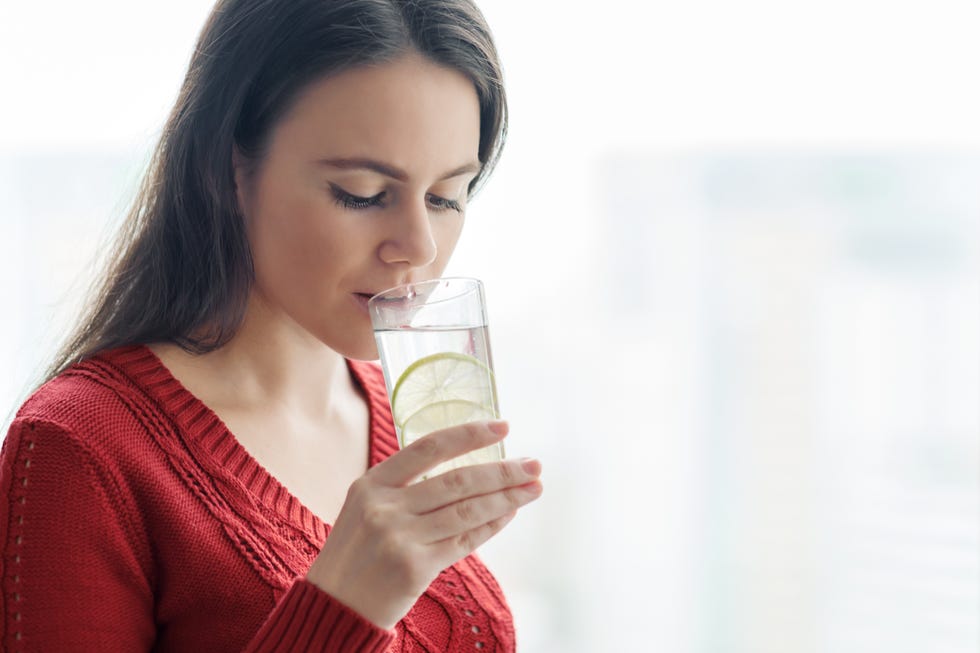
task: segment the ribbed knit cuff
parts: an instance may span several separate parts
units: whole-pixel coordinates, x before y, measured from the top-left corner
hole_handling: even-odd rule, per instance
[[[269,616],[247,650],[253,653],[290,653],[296,651],[318,651],[324,653],[356,652],[361,653],[384,653],[395,638],[395,632],[382,629],[303,578],[297,578]]]

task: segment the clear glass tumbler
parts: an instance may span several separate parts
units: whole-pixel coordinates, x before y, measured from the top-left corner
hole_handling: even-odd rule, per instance
[[[370,299],[368,305],[400,445],[404,446],[433,431],[473,421],[500,418],[489,338],[484,289],[480,280],[468,278],[444,278],[404,285],[381,292]],[[426,475],[431,476],[462,466],[500,460],[505,456],[502,442],[440,464]]]

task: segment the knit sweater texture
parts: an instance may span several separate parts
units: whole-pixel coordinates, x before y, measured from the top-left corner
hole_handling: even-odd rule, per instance
[[[442,572],[393,631],[381,629],[304,579],[331,530],[246,452],[213,411],[185,389],[147,347],[134,345],[107,352],[72,367],[36,391],[16,415],[0,453],[0,542],[1,547],[0,641],[7,652],[257,652],[510,652],[516,647],[511,614],[499,586],[480,560],[472,554]],[[349,370],[369,401],[371,467],[398,450],[381,369],[373,363],[348,361]]]

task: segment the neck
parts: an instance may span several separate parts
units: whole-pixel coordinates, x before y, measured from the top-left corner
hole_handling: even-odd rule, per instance
[[[227,406],[254,406],[277,407],[315,419],[326,417],[337,398],[350,388],[351,382],[344,357],[318,340],[289,318],[276,313],[254,292],[248,305],[242,326],[231,341],[217,350],[201,357],[218,376],[213,387],[222,396],[214,398]]]

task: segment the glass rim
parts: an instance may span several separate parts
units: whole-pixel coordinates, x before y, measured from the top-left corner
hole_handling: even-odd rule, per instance
[[[434,301],[425,301],[424,305],[430,306],[450,301],[454,301],[474,292],[480,292],[483,286],[482,281],[472,277],[441,277],[398,285],[380,292],[368,299],[369,306],[374,306],[379,302],[392,299],[405,300],[410,300],[419,294],[418,289],[423,290],[443,284],[463,285],[461,291]],[[389,295],[404,289],[410,289],[409,294],[403,292],[394,297]]]

